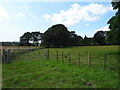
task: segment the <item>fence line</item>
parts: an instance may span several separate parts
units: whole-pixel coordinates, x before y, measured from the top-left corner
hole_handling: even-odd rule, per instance
[[[26,58],[28,58],[28,59],[31,58],[34,60],[35,59],[40,59],[38,60],[42,59],[46,59],[50,60],[54,59],[58,62],[61,60],[62,63],[66,63],[67,62],[69,64],[77,64],[79,66],[83,65],[82,64],[82,63],[86,65],[87,63],[89,67],[93,66],[97,64],[99,64],[92,60],[91,55],[90,51],[89,53],[88,51],[88,56],[85,57],[88,57],[84,59],[88,59],[87,58],[89,59],[84,61],[86,62],[84,62],[80,53],[81,52],[76,53],[72,52],[64,53],[63,51],[61,52],[57,50],[55,51],[57,52],[50,52],[50,50],[48,49],[34,48],[35,49],[31,48],[26,49],[20,48],[22,49],[10,49],[4,50],[6,49],[0,50],[1,51],[2,59],[3,59],[2,62],[5,63],[9,63],[13,60],[11,59],[25,59],[25,58],[26,57],[18,57],[21,55],[22,56],[21,54],[25,54],[23,55],[27,57]],[[103,60],[102,64],[104,69],[108,68],[108,64],[107,66],[105,65],[109,62],[106,62],[107,58],[106,59],[107,55],[108,54],[105,54],[103,59],[102,62]],[[34,53],[31,52],[35,51],[34,52]],[[31,54],[29,53],[30,51],[31,53]],[[76,56],[76,57],[74,56],[75,54]],[[39,50],[41,51],[38,51]]]
[[[5,49],[0,49],[0,54],[2,58],[2,63],[10,63],[10,57],[13,56],[14,56],[14,57],[18,55],[27,53],[33,51],[40,49],[42,48],[35,47],[31,48],[27,47],[29,48],[25,48],[21,47],[23,48],[17,48],[7,49],[9,48]]]

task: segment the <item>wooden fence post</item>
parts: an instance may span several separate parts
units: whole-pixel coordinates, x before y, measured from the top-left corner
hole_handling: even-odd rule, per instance
[[[104,70],[106,67],[106,53],[104,56]]]
[[[88,65],[90,68],[91,64],[90,57],[90,53],[88,51]]]
[[[5,49],[3,49],[2,52],[2,63],[6,62],[5,61]]]
[[[70,52],[69,51],[68,57],[70,65],[71,63]]]
[[[56,58],[58,62],[58,51],[56,51]]]
[[[8,49],[7,52],[7,63],[10,63],[10,49]]]
[[[43,54],[43,58],[46,59],[47,59],[47,49],[44,49]]]
[[[3,49],[0,49],[0,65],[2,63],[2,59],[3,53]]]
[[[80,53],[78,53],[78,64],[80,67]]]
[[[6,63],[7,61],[7,52],[8,51],[4,50],[3,55],[3,63]]]
[[[62,62],[64,63],[63,51],[62,54]]]

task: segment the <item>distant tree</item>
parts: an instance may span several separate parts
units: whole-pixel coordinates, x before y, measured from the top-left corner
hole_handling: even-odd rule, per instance
[[[41,37],[42,33],[38,32],[32,32],[31,35],[30,40],[33,41],[33,45],[38,46],[38,44],[41,39]]]
[[[106,43],[105,44],[106,33],[103,31],[97,31],[94,35],[93,40],[100,45],[105,45]]]
[[[30,43],[31,33],[29,32],[27,32],[23,34],[20,38],[21,45],[26,46],[30,45]]]
[[[92,38],[88,38],[85,34],[85,36],[83,40],[83,45],[93,45],[93,39]]]
[[[43,44],[49,47],[51,46],[54,47],[66,46],[70,45],[70,33],[65,26],[61,24],[56,24],[58,25],[53,25],[52,27],[48,28],[49,29],[45,32],[43,34],[42,41],[43,39]]]
[[[42,34],[43,33],[37,32],[30,32],[32,33],[28,32],[25,32],[20,38],[20,44],[24,46],[32,45],[37,46],[38,46],[39,41],[41,40]],[[32,41],[34,43],[29,43]]]
[[[70,38],[71,44],[72,46],[76,46],[83,45],[83,41],[82,43],[83,39],[82,37],[77,35],[76,33],[75,35],[75,31],[71,31],[70,34]]]
[[[112,4],[113,10],[116,10],[117,8],[117,11],[115,15],[116,16],[114,16],[107,22],[109,25],[110,30],[107,34],[107,43],[110,44],[120,44],[120,37],[119,39],[120,35],[120,1],[118,2],[114,2],[114,0],[113,0]]]
[[[18,42],[0,42],[2,45],[3,46],[19,46],[21,44]]]

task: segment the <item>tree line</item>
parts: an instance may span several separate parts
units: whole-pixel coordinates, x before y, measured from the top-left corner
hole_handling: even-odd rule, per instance
[[[110,42],[108,38],[107,40],[108,36],[108,35],[110,31],[97,31],[94,35],[94,36],[90,38],[91,37],[87,37],[86,34],[84,38],[79,35],[76,34],[75,31],[70,31],[62,24],[57,24],[55,25],[51,26],[53,27],[48,28],[48,30],[43,33],[37,32],[30,32],[32,33],[28,32],[24,33],[20,38],[21,45],[32,45],[36,46],[41,45],[48,47],[57,47],[72,46],[81,46],[96,45],[110,45],[108,44],[116,45],[113,43],[107,43]],[[117,44],[119,44],[118,42]],[[31,42],[33,43],[30,43]]]

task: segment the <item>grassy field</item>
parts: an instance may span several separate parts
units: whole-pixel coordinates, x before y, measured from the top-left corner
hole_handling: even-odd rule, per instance
[[[42,59],[43,58],[40,59],[39,57],[34,59],[30,57],[34,57],[32,55],[36,56],[35,55],[35,53],[40,52],[39,50],[34,51],[26,54],[20,55],[17,57],[22,57],[26,59],[27,60],[18,60],[17,62],[13,62],[9,64],[3,64],[3,69],[2,67],[3,73],[2,72],[3,78],[3,88],[114,88],[119,87],[118,84],[118,79],[119,81],[117,69],[118,69],[118,61],[117,61],[119,57],[118,56],[119,52],[118,51],[118,46],[83,46],[79,47],[59,48],[51,48],[49,49],[50,53],[50,59],[48,60],[44,58]],[[107,54],[107,63],[106,70],[103,69],[103,66],[104,54]],[[91,62],[91,66],[90,68],[87,64],[88,52],[90,52]],[[71,66],[68,61],[68,52],[70,52],[71,58],[71,64],[72,62]],[[81,63],[80,61],[80,66],[78,66],[78,53],[80,53],[80,57]],[[64,63],[62,63],[61,53],[63,52],[64,56]],[[60,61],[56,61],[56,49],[58,52],[58,60]],[[29,55],[29,61],[28,59],[27,59],[27,55]]]

